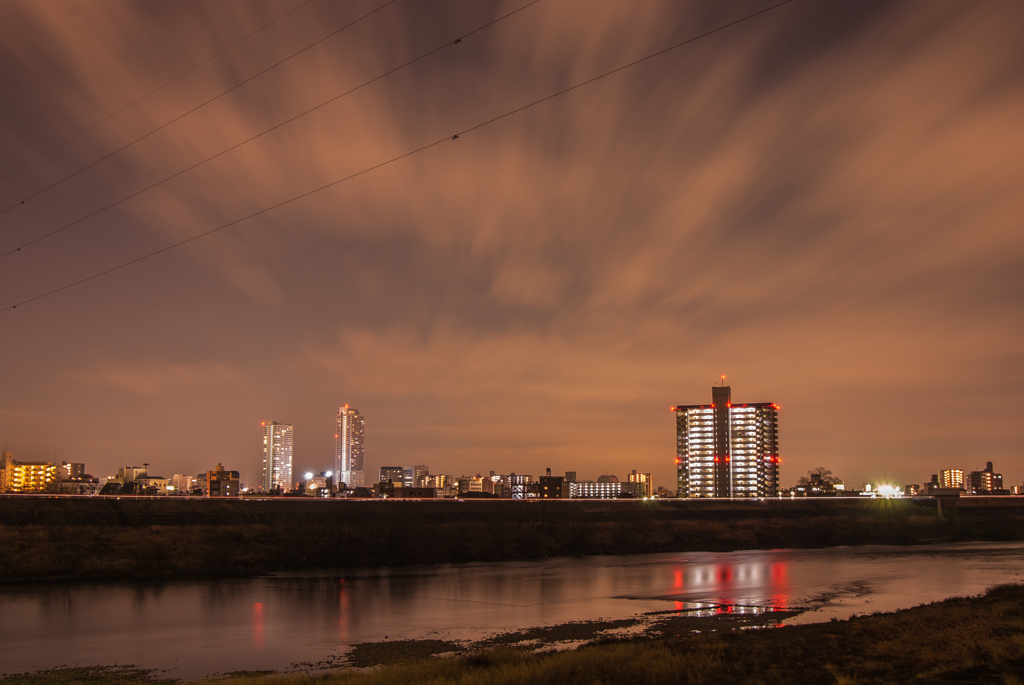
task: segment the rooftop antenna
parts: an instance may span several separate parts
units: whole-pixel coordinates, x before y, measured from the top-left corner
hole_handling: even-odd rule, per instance
[[[726,378],[726,375],[724,374],[721,375],[722,387],[724,387],[724,383]]]
[[[149,462],[143,462],[144,467],[145,467],[146,476],[148,479],[148,470]]]

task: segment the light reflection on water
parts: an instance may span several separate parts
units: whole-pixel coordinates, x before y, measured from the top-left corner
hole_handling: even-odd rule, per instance
[[[0,588],[0,644],[4,644],[0,672],[12,673],[67,664],[127,664],[167,670],[168,675],[186,678],[236,670],[283,669],[295,662],[315,662],[344,652],[347,644],[386,639],[475,639],[498,632],[574,621],[630,617],[647,611],[696,611],[696,615],[761,612],[796,606],[813,606],[814,610],[785,622],[801,623],[911,606],[955,595],[977,594],[992,584],[1022,579],[1024,543],[968,544],[915,548],[861,548],[640,555],[617,557],[558,558],[533,561],[364,570],[218,581],[81,584]]]

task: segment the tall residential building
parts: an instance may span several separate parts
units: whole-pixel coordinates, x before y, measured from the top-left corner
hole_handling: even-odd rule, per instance
[[[294,431],[292,425],[273,422],[262,422],[264,433],[263,438],[264,452],[262,486],[265,491],[280,489],[283,493],[293,490],[292,472],[293,462],[293,443]]]
[[[338,481],[344,483],[351,488],[365,486],[364,452],[364,417],[359,414],[358,410],[350,408],[347,404],[340,408],[337,418],[336,435],[335,467],[334,472]]]
[[[947,489],[965,489],[964,473],[962,469],[947,469],[945,470],[940,470],[938,474],[938,484],[940,488]]]
[[[675,407],[677,440],[677,495],[686,498],[711,497],[775,497],[779,491],[778,406],[772,403],[755,403],[736,405],[731,402],[731,386],[712,387],[712,401],[710,405],[683,405]]]

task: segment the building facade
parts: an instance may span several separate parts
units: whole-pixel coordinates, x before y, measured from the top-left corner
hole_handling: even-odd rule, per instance
[[[207,497],[234,497],[240,495],[240,475],[238,471],[234,471],[226,470],[220,462],[213,471],[206,471],[207,489]]]
[[[968,493],[975,495],[998,494],[1004,494],[1003,489],[1003,479],[1002,474],[994,473],[992,462],[987,462],[984,470],[970,472],[968,483]]]
[[[60,480],[72,480],[81,479],[86,476],[84,463],[70,463],[62,460],[58,473]]]
[[[402,486],[407,488],[418,487],[425,487],[425,480],[429,475],[429,465],[407,465],[403,467],[402,482]]]
[[[639,497],[638,492],[642,491],[642,484],[633,482],[623,482],[608,479],[595,482],[591,481],[578,481],[568,484],[569,497],[573,499],[616,499],[626,497]]]
[[[22,462],[14,459],[13,453],[5,450],[0,455],[0,492],[45,492],[49,484],[58,480],[57,466],[48,462]]]
[[[730,386],[713,387],[711,405],[682,405],[675,407],[677,440],[677,496],[686,498],[775,497],[779,492],[778,406],[772,403],[732,404]]]
[[[507,478],[508,487],[511,499],[526,499],[528,496],[529,487],[531,483],[535,482],[531,475],[519,474],[511,473]]]
[[[335,473],[338,481],[345,484],[350,488],[361,487],[365,486],[364,436],[364,429],[365,419],[357,410],[345,405],[339,409],[336,427]]]
[[[653,489],[652,474],[648,473],[639,473],[634,470],[628,475],[627,481],[631,483],[638,483],[640,487],[639,496],[648,498],[653,497],[654,491]]]
[[[938,487],[945,489],[965,489],[964,471],[961,469],[947,469],[938,471]]]
[[[263,422],[263,444],[264,448],[263,471],[261,484],[264,491],[269,492],[275,490],[286,492],[293,490],[292,470],[293,466],[293,448],[294,430],[292,425],[275,422]],[[209,482],[203,484],[204,491],[208,492]]]
[[[186,474],[174,474],[170,481],[170,487],[174,488],[173,492],[176,494],[190,495],[193,487],[194,477]]]
[[[568,499],[570,496],[570,484],[566,482],[564,476],[551,476],[548,468],[548,475],[539,477],[539,497],[542,499]]]
[[[399,466],[384,466],[379,468],[379,483],[391,483],[401,485],[404,483],[403,476],[403,467]]]

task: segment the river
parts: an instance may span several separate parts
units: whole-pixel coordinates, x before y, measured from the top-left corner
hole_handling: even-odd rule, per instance
[[[403,639],[471,640],[499,632],[578,621],[624,618],[647,612],[705,606],[710,611],[757,611],[764,608],[811,607],[786,623],[806,623],[908,607],[953,596],[978,594],[990,585],[1021,580],[1024,575],[1024,543],[966,543],[916,547],[877,547],[632,555],[338,571],[210,581],[124,582],[0,587],[0,673],[16,673],[68,665],[130,664],[159,670],[163,675],[187,679],[242,670],[286,670],[341,655],[351,643]]]

